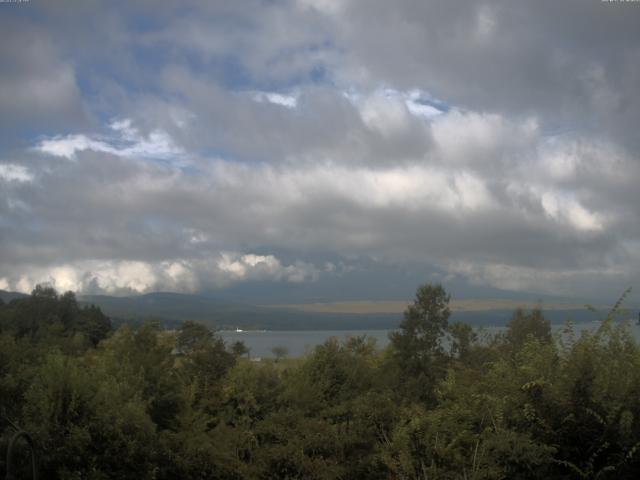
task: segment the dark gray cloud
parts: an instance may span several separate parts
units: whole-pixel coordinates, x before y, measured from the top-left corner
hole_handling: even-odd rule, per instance
[[[51,132],[53,125],[80,128],[87,119],[73,64],[51,44],[51,38],[47,31],[22,20],[0,16],[0,28],[2,39],[0,43],[0,58],[3,64],[0,73],[0,127],[3,131],[2,137],[5,144],[12,140],[11,136],[17,135],[24,129]]]
[[[21,139],[0,151],[0,288],[30,289],[38,281],[51,281],[61,288],[115,292],[166,290],[200,291],[246,282],[306,283],[346,275],[364,259],[392,268],[413,265],[446,278],[507,289],[578,295],[613,295],[640,279],[640,244],[637,140],[640,37],[632,27],[640,15],[640,6],[592,2],[485,2],[481,3],[302,0],[286,2],[155,4],[136,2],[119,11],[99,1],[75,10],[71,4],[30,5],[30,15],[3,18],[7,39],[0,49],[3,63],[0,124],[20,118],[10,135]],[[101,12],[105,23],[81,18],[92,12]],[[26,41],[20,56],[15,48]]]
[[[535,114],[543,118],[546,128],[587,131],[627,142],[635,148],[638,144],[633,125],[637,125],[640,114],[640,101],[634,92],[640,82],[640,54],[637,29],[640,9],[631,2],[611,2],[572,0],[559,2],[551,0],[531,2],[488,1],[476,3],[409,0],[395,2],[350,0],[334,16],[343,42],[349,46],[345,81],[363,80],[376,84],[383,82],[405,89],[422,87],[451,102],[474,110],[500,112],[515,116]]]

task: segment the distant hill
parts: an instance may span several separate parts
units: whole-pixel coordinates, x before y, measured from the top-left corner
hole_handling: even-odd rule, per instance
[[[380,313],[395,313],[400,314],[413,302],[407,301],[352,301],[350,302],[332,302],[314,303],[269,305],[271,307],[291,309],[308,312],[323,313],[347,313],[351,314]],[[584,305],[573,303],[545,303],[538,301],[495,299],[454,299],[450,301],[449,306],[452,312],[489,312],[502,310],[513,311],[518,308],[530,309],[539,306],[545,310],[561,311],[585,309]]]
[[[125,316],[133,318],[151,318],[181,319],[199,321],[213,321],[239,313],[255,313],[259,310],[255,307],[241,303],[215,299],[194,295],[165,292],[157,292],[136,296],[120,297],[101,295],[78,296],[80,302],[98,305],[108,314],[116,316]]]
[[[157,292],[137,296],[121,297],[102,295],[78,295],[80,304],[93,304],[98,306],[118,324],[125,323],[138,323],[149,320],[160,321],[166,328],[176,328],[182,321],[189,320],[201,322],[215,329],[325,330],[392,329],[399,325],[406,302],[348,302],[328,304],[297,304],[270,306],[261,306],[205,296],[164,292]],[[451,321],[464,321],[474,326],[493,325],[505,325],[511,316],[516,305],[508,301],[461,301],[453,303]],[[570,318],[575,322],[585,322],[598,318],[593,313],[576,305],[543,304],[545,316],[553,323],[561,323]],[[0,299],[7,303],[14,299],[27,298],[25,294],[0,290]]]
[[[158,320],[168,327],[175,327],[185,320],[197,321],[218,329],[316,330],[385,329],[396,328],[402,319],[403,302],[395,302],[390,306],[386,303],[383,308],[368,302],[363,309],[361,301],[338,305],[345,308],[335,308],[336,304],[325,304],[324,309],[314,305],[294,305],[260,306],[196,295],[172,293],[150,293],[145,295],[126,297],[100,296],[79,296],[80,302],[98,305],[105,313],[119,322],[130,321]],[[488,325],[505,325],[518,305],[534,306],[530,303],[483,300],[453,302],[451,321],[463,321],[475,326]],[[563,304],[549,304],[544,310],[545,316],[553,323],[561,323],[570,318],[575,322],[591,321],[596,318],[593,313],[577,305]]]
[[[28,297],[28,295],[21,293],[2,290],[0,290],[0,298],[3,302],[7,303],[14,299],[24,298]]]
[[[197,321],[218,329],[240,328],[246,329],[293,330],[358,329],[393,328],[397,326],[400,320],[400,314],[373,314],[367,315],[355,314],[313,313],[292,309],[263,307],[196,295],[160,292],[128,297],[119,297],[99,295],[79,296],[79,302],[86,304],[95,304],[118,323],[128,320],[136,321],[155,320],[162,322],[166,327],[173,327],[186,320]]]

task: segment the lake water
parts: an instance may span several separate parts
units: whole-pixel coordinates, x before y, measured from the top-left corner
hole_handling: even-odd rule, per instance
[[[384,348],[389,342],[388,334],[394,330],[325,330],[321,331],[245,331],[241,332],[231,331],[221,331],[217,332],[228,344],[242,340],[249,349],[252,357],[270,358],[274,356],[271,350],[275,347],[285,347],[288,351],[288,356],[293,357],[301,356],[310,351],[316,346],[321,344],[331,337],[335,337],[342,340],[349,336],[367,336],[375,339],[378,348]],[[475,329],[482,338],[483,333],[490,335],[502,331],[505,327],[497,327],[487,326]],[[600,322],[574,324],[574,331],[578,333],[585,330],[594,330]],[[631,330],[637,340],[640,341],[640,326],[632,323]],[[562,329],[564,325],[552,325],[554,332]]]
[[[341,340],[349,336],[361,336],[365,335],[376,339],[376,344],[380,349],[388,344],[388,333],[393,330],[325,330],[323,331],[246,331],[242,332],[230,331],[221,331],[217,332],[228,344],[238,341],[243,341],[250,350],[251,357],[273,357],[272,348],[280,346],[288,349],[288,356],[293,357],[301,356],[321,344],[331,337],[336,337]]]

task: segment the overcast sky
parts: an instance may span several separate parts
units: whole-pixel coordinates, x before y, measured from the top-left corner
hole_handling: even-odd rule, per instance
[[[410,269],[420,279],[475,287],[598,298],[614,297],[629,286],[640,286],[640,2],[586,0],[510,1],[342,0],[135,1],[119,3],[33,0],[0,5],[0,288],[29,292],[38,282],[48,282],[60,290],[123,294],[154,291],[213,292],[257,281],[283,289],[338,282],[349,297],[348,278],[366,278],[374,293],[384,287],[390,273]],[[355,299],[367,295],[354,287]]]

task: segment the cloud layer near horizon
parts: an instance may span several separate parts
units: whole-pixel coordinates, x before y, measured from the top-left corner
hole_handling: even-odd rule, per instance
[[[303,0],[274,2],[195,2],[160,7],[140,0],[119,11],[100,1],[77,8],[68,3],[2,5],[1,25],[9,35],[0,52],[5,67],[0,74],[0,113],[4,146],[0,151],[0,288],[28,291],[39,281],[88,293],[129,293],[159,290],[206,292],[244,281],[300,283],[348,273],[360,257],[390,265],[422,265],[425,271],[502,289],[589,296],[615,294],[640,280],[639,168],[637,126],[640,120],[640,37],[636,31],[640,6],[594,2],[485,2],[475,5],[416,1]]]

